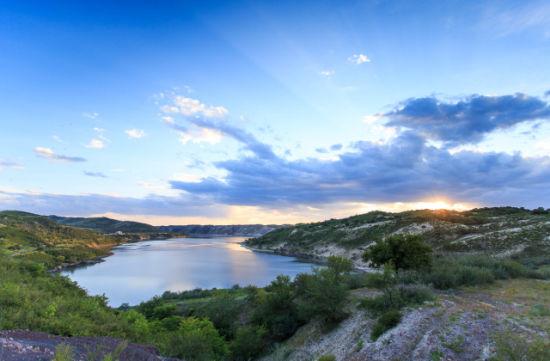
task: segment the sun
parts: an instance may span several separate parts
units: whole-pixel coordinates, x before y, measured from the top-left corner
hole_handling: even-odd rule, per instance
[[[432,199],[418,202],[414,202],[417,209],[425,209],[436,210],[443,209],[447,210],[464,211],[477,207],[473,204],[464,202],[456,202],[441,198],[442,199]]]

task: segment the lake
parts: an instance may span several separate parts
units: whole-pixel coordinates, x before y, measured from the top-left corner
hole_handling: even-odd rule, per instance
[[[239,244],[246,238],[238,237],[219,237],[215,238],[178,238],[163,240],[156,240],[125,244],[112,249],[114,254],[106,258],[103,262],[62,271],[62,273],[75,281],[91,295],[106,295],[111,306],[117,307],[124,303],[134,305],[167,291],[180,291],[198,288],[208,289],[213,288],[227,288],[237,284],[242,286],[253,285],[262,287],[268,284],[278,275],[283,274],[293,277],[299,273],[309,272],[314,265],[299,261],[295,258],[266,253],[252,251]]]

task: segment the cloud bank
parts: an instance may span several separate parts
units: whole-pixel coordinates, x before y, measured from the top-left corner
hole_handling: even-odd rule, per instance
[[[383,115],[390,120],[386,125],[404,127],[414,130],[431,139],[461,144],[466,143],[474,143],[483,140],[484,136],[496,130],[509,128],[520,123],[542,119],[548,120],[550,116],[550,105],[546,102],[539,98],[519,93],[513,95],[495,96],[472,95],[455,102],[447,102],[441,101],[434,97],[414,98],[406,100],[395,109]]]
[[[40,213],[74,215],[106,214],[205,217],[225,217],[232,212],[252,217],[259,212],[281,216],[295,213],[311,212],[319,220],[321,210],[345,207],[354,213],[380,205],[402,202],[413,204],[422,200],[442,198],[460,202],[487,205],[548,206],[550,202],[550,156],[533,157],[499,152],[457,150],[450,146],[478,143],[493,132],[527,122],[543,123],[550,121],[550,106],[543,98],[521,94],[486,96],[473,94],[453,102],[431,97],[413,98],[403,101],[390,111],[376,116],[364,126],[380,127],[380,122],[395,130],[395,135],[382,142],[363,140],[316,149],[320,153],[331,153],[330,158],[318,157],[291,159],[274,151],[273,147],[232,122],[226,107],[208,106],[198,100],[174,98],[161,107],[165,124],[192,142],[198,138],[230,138],[238,142],[245,151],[237,158],[212,163],[222,176],[183,180],[171,180],[169,184],[178,196],[151,195],[143,198],[129,198],[95,194],[71,195],[0,192],[0,203],[3,208],[25,209]],[[37,147],[35,151],[38,156],[53,160],[76,162],[85,159],[57,154],[48,148]],[[101,172],[85,172],[89,176],[103,177]]]
[[[350,145],[348,151],[338,155],[336,160],[304,159],[290,161],[276,154],[268,144],[263,143],[251,134],[227,123],[201,118],[185,119],[193,124],[217,130],[241,143],[252,155],[237,159],[218,162],[214,164],[228,175],[222,179],[206,178],[198,182],[172,181],[173,187],[193,194],[211,198],[220,203],[239,205],[255,205],[281,207],[293,204],[319,204],[335,202],[369,202],[412,201],[436,195],[443,195],[456,199],[496,204],[504,204],[521,200],[528,202],[550,202],[550,196],[544,189],[550,186],[550,161],[549,157],[529,158],[504,153],[463,151],[452,153],[447,148],[431,145],[430,140],[437,140],[456,145],[481,141],[485,135],[499,129],[508,128],[520,123],[537,120],[548,121],[550,114],[549,104],[539,98],[520,94],[500,96],[471,95],[455,102],[446,102],[433,97],[408,99],[393,110],[383,115],[387,120],[386,125],[401,128],[396,137],[386,143],[359,141]],[[342,149],[341,145],[336,145],[332,150]],[[316,150],[322,153],[328,151],[321,148]]]

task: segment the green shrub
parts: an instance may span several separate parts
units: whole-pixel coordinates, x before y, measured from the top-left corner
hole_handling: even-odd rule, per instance
[[[237,361],[247,361],[255,358],[263,352],[265,345],[265,337],[267,333],[266,329],[262,327],[247,325],[249,326],[243,326],[237,329],[235,336],[230,346],[232,358]]]
[[[294,301],[295,294],[294,291],[294,286],[288,276],[279,276],[266,288],[266,292],[259,293],[256,298],[257,306],[253,316],[254,323],[264,326],[268,331],[271,339],[275,340],[282,340],[293,334],[299,325],[297,306]]]
[[[348,281],[349,274],[352,268],[351,261],[341,257],[331,256],[328,260],[327,268],[318,268],[314,270],[313,274],[301,274],[296,277],[295,284],[300,317],[303,321],[314,317],[318,317],[327,324],[335,323],[343,319],[346,315],[344,308],[347,298],[349,294]]]
[[[177,332],[168,333],[164,336],[165,342],[162,346],[165,354],[191,361],[212,361],[223,360],[228,356],[229,352],[226,342],[219,334],[212,322],[206,319],[202,319],[191,317],[182,320]]]
[[[336,357],[334,355],[330,354],[325,354],[327,355],[321,355],[323,356],[319,357],[318,361],[336,361]]]
[[[434,297],[431,291],[426,286],[414,286],[412,287],[402,287],[398,288],[396,287],[385,290],[385,292],[378,296],[364,299],[360,302],[360,306],[367,309],[374,314],[380,314],[393,309],[400,309],[407,306],[412,306],[421,304],[426,301],[432,300]]]
[[[550,341],[540,337],[536,337],[530,341],[511,331],[505,331],[494,336],[495,346],[495,353],[493,357],[491,357],[490,361],[546,361],[550,360]]]
[[[405,270],[409,270],[430,269],[432,262],[432,250],[430,246],[425,243],[419,235],[409,234],[399,234],[390,236],[385,239],[378,241],[364,252],[363,258],[366,262],[370,262],[375,267],[380,267],[386,264],[392,264],[396,271]]]
[[[383,314],[379,317],[371,332],[371,338],[373,341],[377,339],[386,331],[398,325],[401,320],[401,313],[397,310],[389,310]]]
[[[367,273],[363,273],[354,275],[351,277],[352,283],[350,287],[352,289],[365,287],[372,288],[381,289],[385,287],[386,281],[383,274],[378,272],[371,272]]]
[[[56,347],[54,356],[53,361],[73,361],[74,357],[74,353],[73,348],[69,345],[63,343],[59,343]]]
[[[486,268],[482,268],[478,266],[474,266],[452,261],[441,261],[433,267],[431,272],[425,275],[425,282],[432,284],[436,289],[448,289],[466,285],[466,286],[470,286],[488,284],[494,282],[495,278],[494,269]]]

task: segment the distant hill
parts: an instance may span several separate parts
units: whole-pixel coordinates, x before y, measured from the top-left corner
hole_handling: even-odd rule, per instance
[[[256,224],[254,225],[174,225],[157,227],[160,231],[182,233],[191,236],[232,236],[255,237],[264,235],[281,226]]]
[[[74,227],[88,229],[107,234],[113,234],[118,232],[127,233],[164,234],[171,233],[189,236],[232,236],[255,237],[261,236],[279,227],[275,225],[263,225],[259,224],[249,225],[182,225],[154,226],[144,223],[129,221],[122,221],[105,217],[64,217],[52,215],[48,218],[60,224]]]
[[[445,253],[462,252],[473,253],[487,253],[498,256],[513,255],[532,257],[550,254],[550,212],[543,209],[531,210],[509,207],[481,208],[462,212],[446,210],[419,210],[395,213],[377,211],[342,219],[333,219],[322,222],[296,225],[281,228],[246,242],[248,246],[262,250],[269,250],[278,253],[321,259],[334,254],[339,254],[351,258],[359,266],[365,266],[361,260],[361,255],[370,244],[391,234],[404,233],[422,234],[425,240],[430,243],[436,252]]]
[[[122,221],[104,217],[64,217],[52,215],[48,218],[58,223],[73,227],[88,229],[103,233],[114,233],[118,232],[131,233],[152,233],[160,231],[157,228],[151,225],[143,223],[130,221]]]

